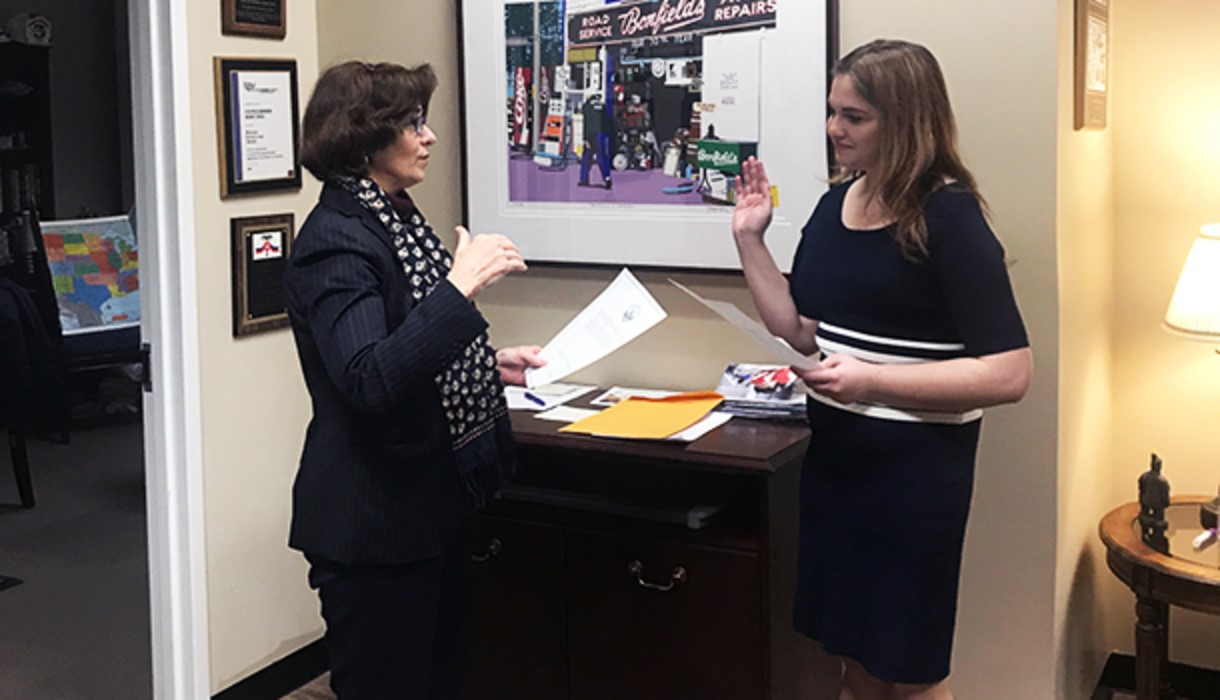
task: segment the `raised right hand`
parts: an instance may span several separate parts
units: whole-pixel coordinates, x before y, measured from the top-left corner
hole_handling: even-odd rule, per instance
[[[739,240],[754,238],[761,240],[772,219],[772,206],[771,187],[763,163],[751,156],[742,165],[742,175],[736,178],[737,197],[732,222],[732,229],[734,237]]]
[[[465,227],[456,226],[457,242],[452,268],[446,278],[467,298],[472,300],[483,289],[493,284],[510,272],[523,271],[527,269],[524,259],[515,245],[506,237],[500,234],[481,234],[473,237]]]

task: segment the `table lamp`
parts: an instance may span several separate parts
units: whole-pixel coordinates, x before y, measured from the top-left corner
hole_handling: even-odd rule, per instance
[[[1203,226],[1192,246],[1181,272],[1164,319],[1164,325],[1167,330],[1193,339],[1220,343],[1220,224],[1212,223]],[[1220,494],[1210,502],[1203,505],[1200,515],[1202,525],[1206,528],[1216,528],[1218,515],[1220,511]]]

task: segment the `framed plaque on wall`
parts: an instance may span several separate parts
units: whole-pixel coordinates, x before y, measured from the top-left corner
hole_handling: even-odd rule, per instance
[[[282,39],[286,36],[286,10],[287,0],[222,0],[222,33],[226,35],[240,35]]]
[[[296,161],[299,132],[296,61],[288,59],[230,58],[216,57],[214,61],[221,169],[221,196],[271,190],[301,188],[301,173]]]
[[[287,326],[288,320],[283,289],[283,276],[294,234],[294,219],[291,213],[272,215],[235,218],[231,220],[231,248],[233,295],[232,314],[233,318],[232,331],[235,338]]]
[[[1076,0],[1075,27],[1074,129],[1104,129],[1107,124],[1108,69],[1109,61],[1109,0]]]

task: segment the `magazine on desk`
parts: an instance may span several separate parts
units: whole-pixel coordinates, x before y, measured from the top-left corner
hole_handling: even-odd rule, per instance
[[[805,394],[799,379],[790,367],[782,365],[739,363],[734,363],[727,366],[715,390],[726,398],[718,410],[742,417],[788,420],[803,420],[805,413]]]

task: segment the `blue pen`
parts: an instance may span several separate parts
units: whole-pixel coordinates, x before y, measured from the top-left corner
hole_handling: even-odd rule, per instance
[[[546,406],[546,402],[539,397],[527,391],[523,392],[523,394],[526,399],[534,403],[539,406],[544,407]]]

